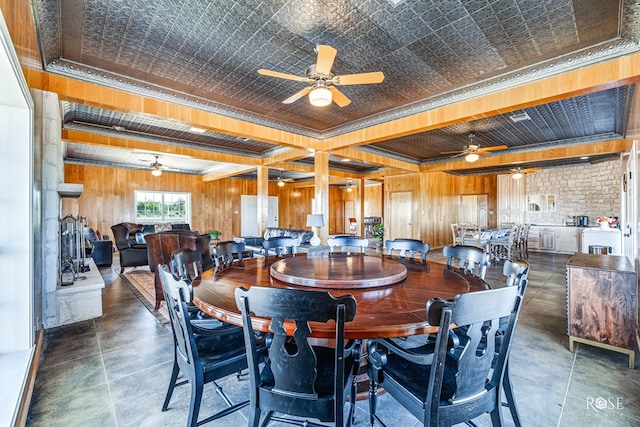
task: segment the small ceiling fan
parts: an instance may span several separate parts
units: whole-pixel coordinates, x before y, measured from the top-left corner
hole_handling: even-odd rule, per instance
[[[152,168],[152,175],[156,176],[160,176],[162,175],[163,165],[158,162],[159,155],[155,155],[155,161],[151,163],[150,167]]]
[[[285,104],[290,104],[306,95],[309,95],[309,100],[312,105],[320,107],[329,105],[333,100],[339,107],[344,107],[350,104],[351,100],[338,90],[336,86],[354,85],[361,84],[372,84],[381,83],[384,79],[384,75],[381,71],[337,76],[330,72],[337,52],[336,48],[326,45],[320,45],[316,47],[317,56],[317,60],[315,64],[308,67],[304,77],[259,68],[258,73],[262,75],[284,79],[292,80],[309,84],[308,86],[291,96],[282,101]]]
[[[482,148],[477,144],[473,143],[473,139],[475,138],[475,134],[471,133],[469,135],[470,143],[461,151],[444,152],[440,154],[451,154],[456,153],[452,158],[459,157],[464,157],[467,162],[474,162],[478,160],[480,156],[487,155],[492,151],[506,150],[509,147],[505,145],[486,147]]]
[[[511,169],[512,178],[515,179],[520,179],[526,174],[534,173],[540,169],[539,167],[527,168],[516,167]]]
[[[284,187],[286,183],[295,181],[293,179],[289,178],[283,178],[282,174],[282,170],[276,181],[278,186],[280,187]]]

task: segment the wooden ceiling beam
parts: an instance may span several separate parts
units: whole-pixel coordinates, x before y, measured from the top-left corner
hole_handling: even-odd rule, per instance
[[[342,134],[322,141],[320,145],[322,150],[334,150],[368,144],[432,130],[456,124],[488,117],[530,107],[635,83],[640,82],[640,53],[635,53],[520,85],[436,108],[410,116],[371,126],[367,128]]]
[[[63,141],[87,145],[103,146],[111,148],[116,148],[128,150],[141,150],[153,152],[184,155],[200,159],[226,163],[244,164],[245,165],[258,166],[262,163],[260,159],[205,150],[200,150],[192,148],[162,143],[155,143],[126,138],[122,138],[80,131],[63,129],[61,135]]]
[[[331,154],[339,157],[346,158],[368,164],[373,164],[379,166],[399,169],[408,172],[419,172],[419,165],[408,162],[395,159],[376,154],[370,153],[364,151],[351,148],[343,148],[331,152]]]
[[[444,162],[440,163],[424,165],[421,166],[421,172],[447,171],[482,168],[486,168],[508,164],[527,163],[560,159],[574,158],[584,156],[591,156],[620,153],[630,151],[633,139],[618,139],[618,140],[595,142],[586,144],[578,145],[559,146],[554,148],[547,148],[535,151],[520,152],[516,153],[495,154],[485,157],[481,157],[478,161],[471,163],[465,162],[463,158],[457,161]]]

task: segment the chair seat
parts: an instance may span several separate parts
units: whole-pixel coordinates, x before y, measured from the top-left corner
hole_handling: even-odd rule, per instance
[[[419,399],[425,401],[427,394],[427,388],[429,377],[431,370],[429,366],[412,363],[394,353],[390,353],[387,357],[387,362],[385,366],[385,372],[391,375],[397,383],[406,389]],[[457,372],[457,362],[453,356],[448,354],[445,364],[446,365],[442,391],[441,400],[447,400],[453,397],[455,393],[455,375]],[[410,349],[411,353],[422,354],[433,354],[435,347],[435,343],[431,342],[422,346]],[[384,379],[381,384],[384,388]]]

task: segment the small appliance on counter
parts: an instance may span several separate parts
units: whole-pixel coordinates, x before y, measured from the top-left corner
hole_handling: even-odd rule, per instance
[[[589,220],[588,216],[576,216],[577,222],[576,224],[577,226],[586,227],[589,225]]]
[[[607,255],[622,255],[622,241],[621,230],[614,228],[610,228],[606,229],[590,227],[582,230],[581,243],[581,253],[599,253]],[[590,246],[593,246],[598,251],[590,251]],[[604,251],[600,252],[603,247]]]

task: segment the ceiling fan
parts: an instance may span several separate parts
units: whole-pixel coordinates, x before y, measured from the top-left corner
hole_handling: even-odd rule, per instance
[[[291,96],[282,101],[285,104],[290,104],[306,95],[309,95],[309,100],[312,105],[320,107],[329,105],[333,100],[339,107],[344,107],[350,104],[351,100],[338,90],[336,86],[354,85],[361,84],[372,84],[381,83],[384,79],[384,75],[381,71],[365,73],[344,75],[337,76],[330,72],[337,52],[336,48],[326,45],[320,45],[316,47],[317,56],[317,60],[315,64],[308,67],[304,77],[259,68],[258,73],[262,75],[308,83],[308,86]]]
[[[474,162],[478,160],[480,156],[490,154],[491,151],[495,151],[504,150],[508,148],[508,146],[504,145],[487,147],[483,148],[478,145],[473,143],[473,138],[475,138],[475,134],[471,133],[469,133],[470,143],[461,151],[444,152],[440,154],[450,154],[455,153],[454,157],[464,157],[467,162]]]
[[[284,187],[286,183],[295,181],[293,179],[289,178],[283,178],[282,174],[282,170],[276,181],[278,186],[280,187]]]
[[[150,167],[152,168],[152,175],[157,176],[161,176],[162,174],[163,165],[158,162],[159,155],[155,155],[155,161],[151,163]]]
[[[539,170],[540,169],[539,167],[527,168],[524,169],[520,167],[516,167],[511,169],[512,177],[514,179],[520,179],[526,174],[533,173]]]

